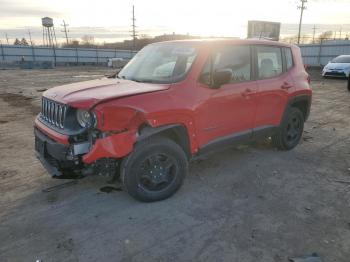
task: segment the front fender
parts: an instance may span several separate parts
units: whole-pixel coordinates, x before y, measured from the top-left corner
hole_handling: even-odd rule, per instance
[[[83,156],[83,163],[90,164],[101,158],[121,158],[125,156],[131,152],[136,141],[136,133],[133,131],[128,131],[122,133],[111,135],[107,137],[96,140],[96,141],[89,153]]]

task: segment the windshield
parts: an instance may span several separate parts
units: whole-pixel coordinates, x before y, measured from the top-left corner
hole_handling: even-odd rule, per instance
[[[350,55],[348,56],[339,56],[335,58],[330,62],[334,63],[350,63]]]
[[[197,49],[188,43],[161,43],[157,44],[153,44],[145,47],[135,55],[132,59],[118,74],[118,78],[121,78],[139,82],[158,83],[173,83],[184,79],[190,68],[197,54]]]

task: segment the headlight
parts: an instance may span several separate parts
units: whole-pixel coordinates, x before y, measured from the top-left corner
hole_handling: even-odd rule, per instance
[[[89,111],[85,110],[78,109],[76,113],[77,120],[80,126],[84,128],[89,127],[96,126],[97,122],[97,121],[96,117],[94,113],[90,113]]]

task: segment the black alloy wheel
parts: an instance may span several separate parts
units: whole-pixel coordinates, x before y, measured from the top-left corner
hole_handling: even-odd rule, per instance
[[[121,178],[124,188],[131,196],[140,201],[149,202],[162,200],[167,198],[174,194],[181,186],[188,171],[188,158],[182,147],[170,139],[158,136],[160,137],[152,137],[142,141],[138,142],[134,148],[133,152],[122,160],[120,170]]]
[[[299,142],[302,136],[304,127],[304,116],[300,109],[294,107],[290,107],[286,112],[281,124],[276,133],[272,137],[272,142],[274,146],[281,150],[290,150],[294,148]]]

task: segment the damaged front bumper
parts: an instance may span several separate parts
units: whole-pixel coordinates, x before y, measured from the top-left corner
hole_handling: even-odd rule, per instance
[[[36,156],[52,177],[59,178],[65,177],[68,172],[74,177],[75,173],[83,176],[95,173],[109,176],[114,174],[116,170],[117,161],[131,152],[136,140],[136,134],[133,132],[126,132],[114,134],[104,135],[94,139],[88,139],[82,142],[74,142],[69,136],[65,137],[60,136],[56,141],[57,134],[51,130],[47,130],[41,127],[40,123],[36,123],[34,127]]]
[[[91,146],[89,142],[78,143],[74,144],[62,144],[55,141],[46,135],[37,128],[35,126],[34,130],[35,140],[35,150],[36,156],[40,161],[48,172],[54,177],[59,177],[63,175],[62,170],[66,169],[69,170],[77,170],[83,168],[83,163],[80,156],[85,154],[90,151]]]

